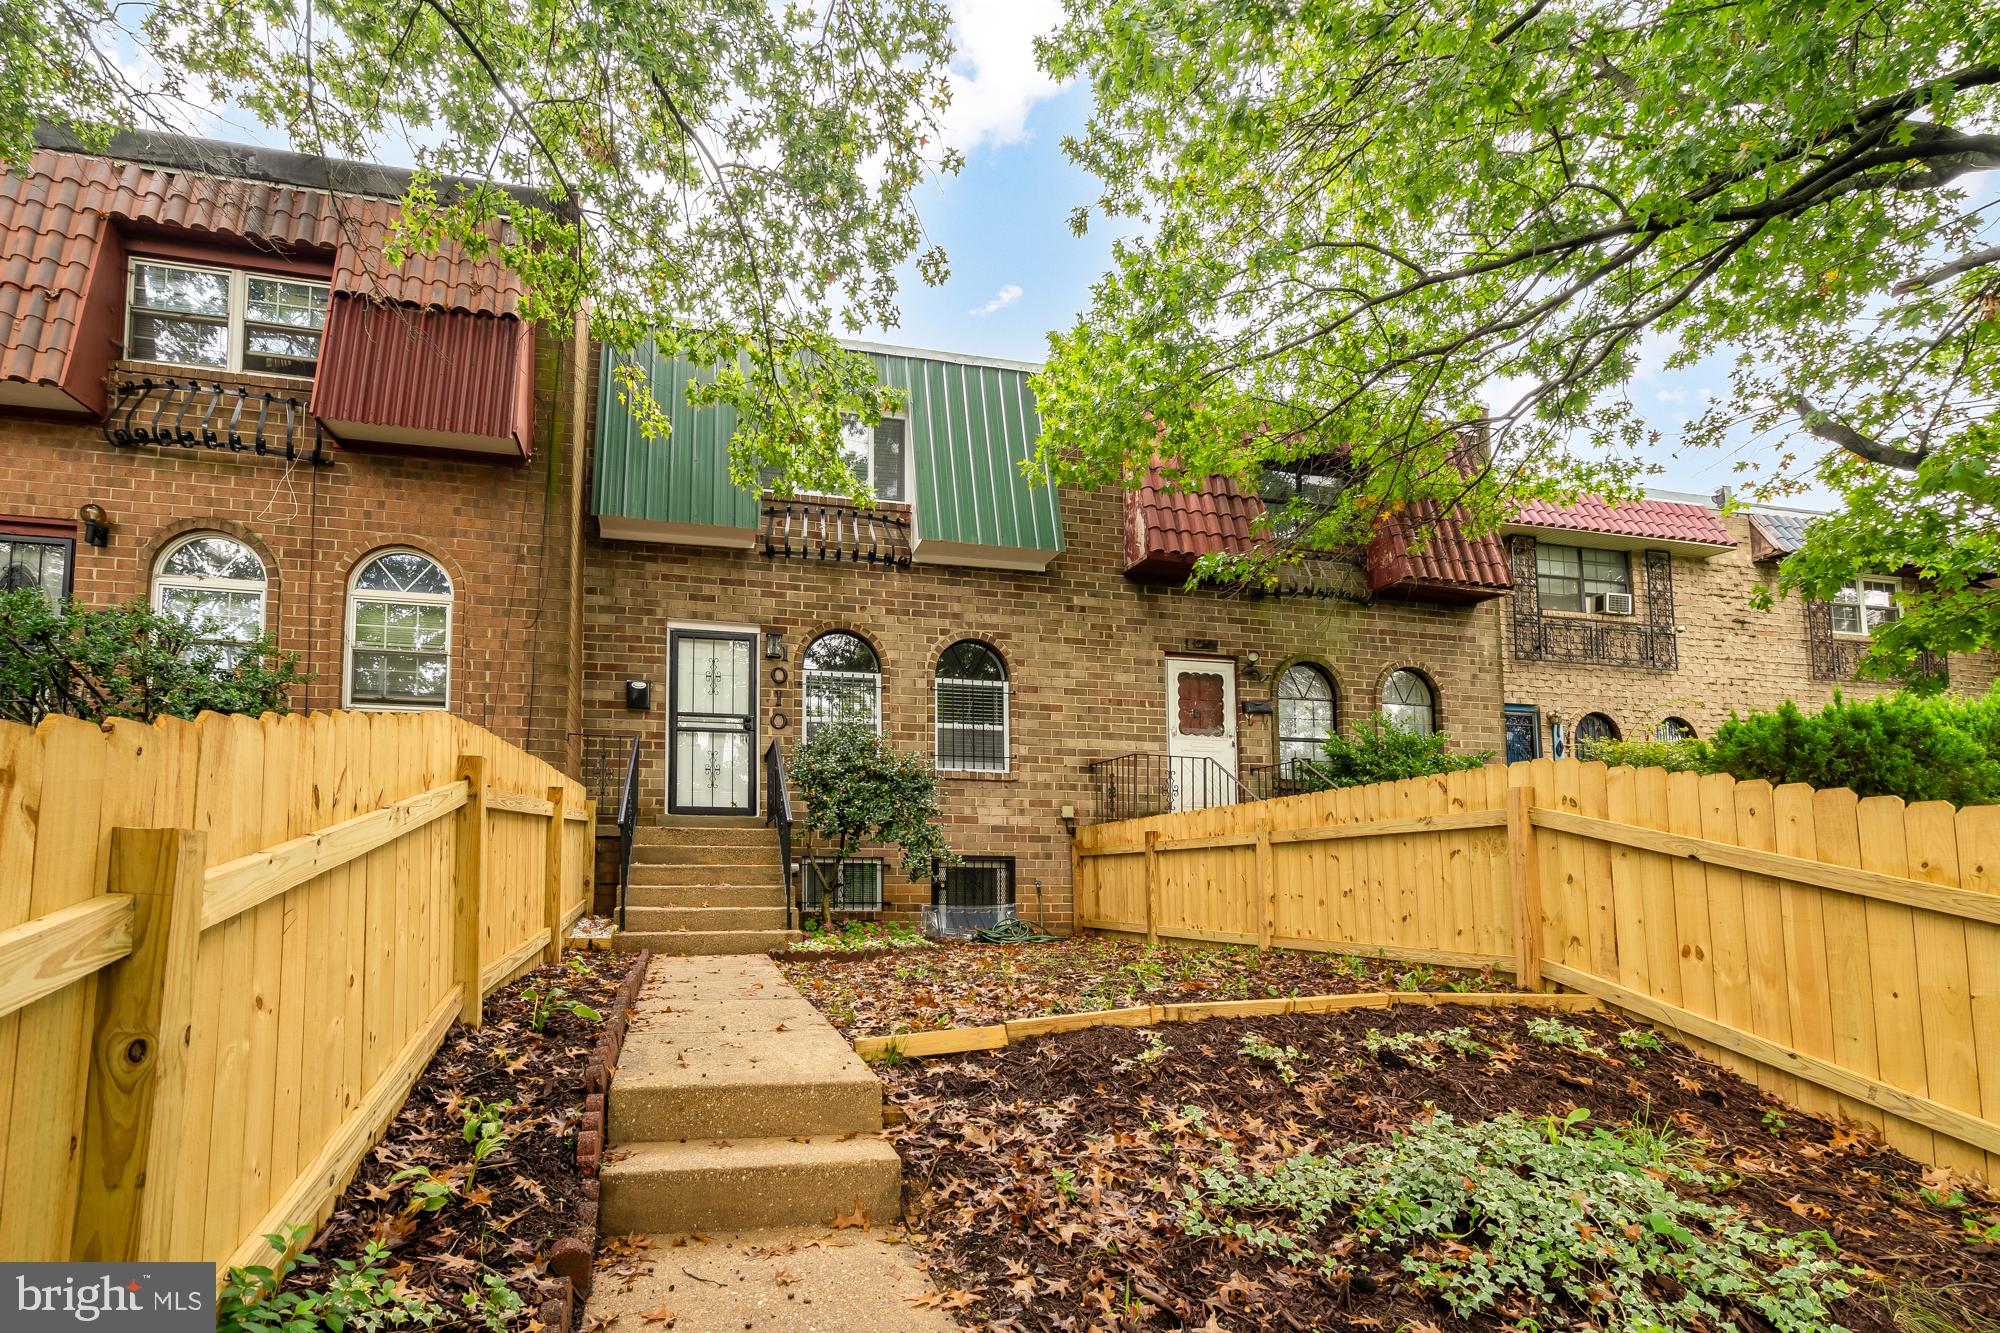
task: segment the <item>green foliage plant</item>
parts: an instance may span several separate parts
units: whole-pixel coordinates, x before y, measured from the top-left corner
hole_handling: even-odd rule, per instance
[[[1386,1054],[1414,1067],[1429,1070],[1439,1067],[1444,1053],[1467,1056],[1491,1053],[1491,1048],[1473,1037],[1469,1027],[1457,1027],[1427,1032],[1419,1031],[1393,1034],[1371,1028],[1363,1042],[1368,1053],[1379,1060]]]
[[[392,1255],[383,1243],[370,1240],[357,1260],[333,1260],[333,1275],[324,1290],[281,1289],[286,1278],[301,1266],[317,1266],[318,1260],[299,1251],[308,1229],[299,1225],[289,1235],[273,1233],[264,1237],[278,1256],[277,1266],[259,1265],[231,1268],[217,1299],[217,1333],[371,1333],[392,1329],[423,1328],[450,1321],[450,1311],[406,1291],[384,1270]]]
[[[568,991],[559,987],[526,987],[520,993],[522,998],[529,1006],[529,1026],[533,1031],[542,1032],[555,1013],[564,1013],[590,1021],[601,1021],[602,1014],[589,1005],[568,998]]]
[[[1589,1112],[1580,1108],[1561,1120],[1510,1113],[1468,1124],[1438,1112],[1391,1137],[1335,1157],[1300,1154],[1266,1170],[1244,1170],[1227,1157],[1186,1187],[1178,1219],[1189,1236],[1232,1239],[1292,1264],[1337,1276],[1346,1272],[1347,1243],[1329,1244],[1329,1233],[1353,1233],[1401,1257],[1402,1269],[1463,1319],[1504,1309],[1522,1327],[1519,1306],[1531,1301],[1537,1328],[1588,1326],[1606,1333],[1640,1333],[1733,1326],[1733,1307],[1752,1311],[1778,1333],[1843,1333],[1830,1305],[1853,1290],[1824,1233],[1786,1234],[1704,1197],[1724,1182],[1630,1126],[1585,1128]]]
[[[946,842],[942,829],[937,775],[926,756],[895,751],[866,720],[845,718],[817,725],[790,757],[790,775],[804,811],[799,823],[833,860],[833,869],[820,900],[822,930],[831,927],[835,887],[842,882],[845,864],[867,842],[899,848],[907,878],[914,883],[931,875],[934,864],[954,864],[958,859]]]
[[[1310,765],[1297,766],[1301,785],[1342,788],[1480,768],[1493,758],[1494,751],[1454,751],[1449,735],[1440,731],[1420,733],[1387,720],[1376,714],[1357,721],[1352,735],[1331,734],[1324,743],[1322,757]]]
[[[1538,1015],[1528,1017],[1524,1022],[1529,1034],[1542,1045],[1605,1057],[1607,1053],[1587,1029],[1559,1018]]]
[[[1239,1049],[1243,1055],[1271,1066],[1277,1073],[1281,1081],[1288,1087],[1295,1085],[1300,1076],[1296,1064],[1306,1058],[1303,1051],[1289,1045],[1277,1045],[1254,1033],[1246,1033],[1240,1038]]]
[[[1805,713],[1789,700],[1776,709],[1724,722],[1708,743],[1713,768],[1746,779],[1807,783],[1820,788],[1848,787],[1861,796],[1898,795],[1909,801],[1942,800],[1964,805],[2000,802],[2000,688],[1972,700],[1903,691],[1866,700],[1850,700],[1839,695],[1817,713]]]
[[[31,723],[48,714],[68,714],[94,723],[118,717],[148,721],[167,716],[192,719],[204,711],[247,714],[286,710],[288,692],[302,681],[295,654],[278,654],[268,635],[247,643],[220,643],[202,638],[183,620],[157,612],[142,603],[88,610],[69,601],[55,607],[37,590],[0,591],[0,719]]]
[[[1647,737],[1636,739],[1602,739],[1583,742],[1578,747],[1579,757],[1613,766],[1640,768],[1659,768],[1669,772],[1716,772],[1707,742],[1697,738],[1677,741]]]
[[[505,1146],[508,1138],[503,1114],[513,1107],[511,1100],[505,1099],[494,1102],[485,1102],[474,1098],[463,1116],[462,1138],[473,1150],[466,1181],[467,1192],[473,1188],[478,1168],[489,1157]]]

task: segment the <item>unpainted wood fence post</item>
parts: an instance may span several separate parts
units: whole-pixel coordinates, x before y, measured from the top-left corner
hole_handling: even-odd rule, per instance
[[[551,785],[546,792],[551,809],[547,829],[545,849],[544,915],[551,941],[544,952],[544,962],[551,963],[560,961],[563,945],[563,893],[567,787]]]
[[[1531,819],[1535,793],[1531,776],[1525,765],[1510,767],[1507,792],[1507,827],[1511,894],[1515,910],[1516,981],[1525,988],[1536,991],[1541,987],[1542,891],[1538,849]]]
[[[1255,847],[1255,857],[1260,889],[1258,897],[1258,948],[1269,948],[1275,931],[1277,889],[1270,828],[1268,817],[1260,820]]]
[[[1157,830],[1147,830],[1144,834],[1144,875],[1146,924],[1146,937],[1149,945],[1157,943],[1157,903],[1159,891],[1157,848],[1159,837]]]
[[[80,1174],[72,1247],[74,1260],[112,1262],[164,1257],[168,1251],[173,1173],[183,1156],[182,1123],[206,862],[206,834],[184,828],[113,828],[109,853],[108,892],[131,895],[135,909],[132,953],[99,973],[79,1154]]]
[[[460,755],[457,776],[468,783],[467,801],[459,813],[453,891],[454,977],[462,988],[460,1021],[472,1027],[482,1026],[482,909],[487,837],[486,760],[480,755]]]

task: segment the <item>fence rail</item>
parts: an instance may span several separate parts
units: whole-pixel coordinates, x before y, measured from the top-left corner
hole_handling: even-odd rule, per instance
[[[1871,1124],[1910,1155],[2000,1180],[2000,806],[1965,809],[1731,778],[1542,760],[1463,773],[1084,827],[1076,841],[1078,926],[1173,938],[1294,947],[1485,967],[1582,991],[1672,1030],[1798,1106]]]
[[[338,713],[95,725],[54,717],[34,728],[0,723],[0,1204],[0,1253],[14,1259],[181,1259],[240,1265],[261,1258],[265,1233],[320,1221],[455,1019],[476,1024],[482,996],[539,961],[558,956],[564,930],[589,904],[594,812],[578,783],[477,727],[447,715]]]

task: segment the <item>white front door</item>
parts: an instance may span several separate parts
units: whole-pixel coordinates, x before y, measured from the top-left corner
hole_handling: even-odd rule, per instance
[[[1228,660],[1168,657],[1165,664],[1170,808],[1180,811],[1236,802],[1237,742],[1234,664]]]
[[[670,632],[669,745],[669,810],[676,813],[713,814],[755,814],[756,720],[755,634],[706,629],[675,629]]]

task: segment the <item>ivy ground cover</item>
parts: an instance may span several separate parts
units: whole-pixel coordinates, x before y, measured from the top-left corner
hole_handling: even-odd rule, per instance
[[[1488,974],[1342,955],[1231,947],[1195,947],[1076,936],[1051,943],[1012,945],[963,944],[862,960],[780,958],[786,977],[848,1037],[985,1025],[1029,1017],[1145,1005],[1395,990],[1497,991],[1515,987]]]
[[[1654,1032],[1599,1014],[1414,1007],[1064,1033],[969,1056],[905,1061],[879,1071],[904,1121],[891,1132],[904,1159],[913,1228],[935,1281],[968,1326],[1006,1330],[1404,1330],[1411,1333],[1677,1332],[1992,1333],[2000,1319],[2000,1205],[1965,1181],[1876,1145],[1864,1130],[1825,1122],[1784,1104]]]

